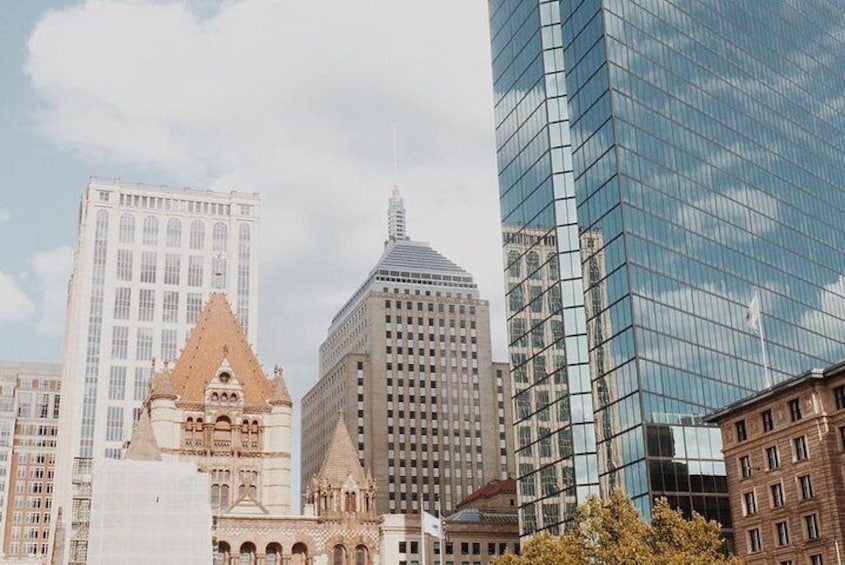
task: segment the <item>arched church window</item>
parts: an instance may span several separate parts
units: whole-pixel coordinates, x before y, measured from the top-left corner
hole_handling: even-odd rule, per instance
[[[333,550],[333,558],[332,565],[346,565],[346,555],[345,548],[341,545],[336,545]]]
[[[368,550],[366,546],[360,545],[356,547],[355,554],[355,565],[369,565],[369,561]]]

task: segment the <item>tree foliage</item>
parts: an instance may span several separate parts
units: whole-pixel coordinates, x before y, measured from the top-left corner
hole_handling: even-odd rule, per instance
[[[493,565],[649,565],[657,563],[668,565],[740,565],[742,560],[728,555],[718,522],[710,521],[695,513],[690,520],[685,519],[680,511],[671,509],[665,499],[660,499],[653,505],[652,524],[647,524],[641,517],[631,501],[622,491],[617,488],[605,502],[593,496],[578,508],[572,527],[563,535],[536,534],[523,546],[521,556],[508,555],[498,558]]]

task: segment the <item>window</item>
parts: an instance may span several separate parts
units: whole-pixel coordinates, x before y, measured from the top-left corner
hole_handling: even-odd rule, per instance
[[[845,449],[845,426],[843,426],[839,428],[840,439],[842,448],[843,449]]]
[[[114,314],[114,318],[118,320],[129,320],[131,298],[131,289],[127,288],[117,287],[115,293]]]
[[[755,515],[757,512],[757,506],[756,495],[754,491],[743,493],[743,506],[744,514],[747,516]]]
[[[750,461],[750,456],[747,455],[740,457],[739,461],[741,472],[742,478],[749,478],[752,473],[752,469]]]
[[[781,522],[777,522],[776,525],[777,541],[779,546],[784,546],[789,544],[789,535],[788,524],[785,520]]]
[[[784,506],[784,499],[783,488],[781,483],[777,483],[770,486],[771,502],[773,507],[778,508]]]
[[[158,236],[158,220],[152,216],[147,216],[144,221],[143,230],[143,243],[146,245],[156,245]]]
[[[212,287],[216,289],[224,289],[227,285],[227,259],[219,255],[212,260]]]
[[[186,296],[186,323],[193,324],[197,322],[202,306],[202,296],[197,293],[188,293]]]
[[[768,432],[773,430],[774,426],[772,414],[771,410],[766,410],[761,413],[762,424],[764,432]]]
[[[791,421],[795,422],[802,419],[802,416],[799,398],[795,398],[788,401],[788,405],[790,413]]]
[[[156,254],[153,252],[142,252],[141,257],[141,268],[140,281],[144,283],[156,283]]]
[[[119,243],[127,243],[131,244],[134,243],[134,238],[135,222],[134,217],[130,214],[125,214],[120,217]]]
[[[770,471],[779,467],[779,456],[777,446],[772,446],[765,449],[768,468]]]
[[[807,459],[808,455],[805,436],[801,436],[793,439],[794,456],[796,461],[802,461]]]
[[[125,396],[126,372],[126,367],[111,366],[110,370],[109,383],[109,399],[114,400],[123,400]]]
[[[117,260],[116,264],[117,274],[117,279],[121,281],[132,281],[133,254],[131,250],[119,249],[117,252]]]
[[[834,392],[836,407],[839,410],[845,408],[845,385],[835,387]]]
[[[798,477],[799,487],[801,494],[802,499],[805,500],[813,498],[814,494],[810,474]]]
[[[199,256],[188,256],[188,285],[194,287],[201,287],[203,284],[203,257]]]
[[[136,359],[142,361],[148,361],[152,359],[152,354],[153,334],[151,328],[140,328],[137,330],[136,351]]]
[[[175,323],[178,322],[179,293],[175,291],[163,291],[162,312],[162,321]]]
[[[820,538],[820,533],[818,523],[817,516],[815,513],[805,516],[804,518],[806,529],[806,536],[808,540],[814,540]]]
[[[166,245],[169,247],[180,247],[181,243],[181,233],[182,233],[180,220],[176,218],[170,218],[167,223],[166,232]]]
[[[227,246],[228,230],[226,224],[218,222],[213,225],[212,244],[213,251],[220,253],[227,251]]]
[[[810,565],[824,565],[823,556],[820,554],[817,554],[810,556]]]
[[[181,265],[180,256],[176,254],[167,254],[165,257],[164,283],[170,285],[176,285],[180,284],[180,271]]]
[[[177,347],[176,343],[177,337],[177,332],[173,329],[166,329],[161,331],[161,359],[166,362],[176,360]]]
[[[190,238],[189,245],[191,249],[200,250],[204,248],[204,244],[205,228],[203,222],[199,220],[194,220],[191,225],[190,232]]]
[[[118,359],[126,359],[128,354],[128,338],[129,328],[125,326],[113,326],[112,345],[112,357]]]
[[[153,321],[154,317],[154,290],[150,289],[141,289],[139,292],[139,296],[138,319],[141,321]]]
[[[136,367],[134,375],[133,398],[136,401],[141,401],[145,399],[148,391],[149,379],[149,375],[150,371],[148,367]]]
[[[123,407],[108,407],[107,414],[107,420],[106,439],[109,441],[123,441]]]
[[[749,553],[753,553],[758,552],[762,550],[762,546],[760,533],[759,528],[755,528],[748,531],[748,541]]]
[[[737,441],[740,442],[747,440],[747,432],[745,424],[745,420],[741,420],[737,422],[736,421],[735,425]]]

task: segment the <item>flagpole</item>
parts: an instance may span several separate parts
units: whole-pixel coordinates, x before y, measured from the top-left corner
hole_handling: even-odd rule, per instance
[[[426,539],[425,522],[425,516],[422,501],[422,497],[420,500],[420,525],[421,529],[420,531],[421,535],[420,542],[420,561],[421,565],[427,565]]]
[[[439,495],[436,500],[437,500],[437,507],[438,519],[440,522],[440,526],[438,532],[439,553],[438,562],[439,565],[443,565],[443,556],[445,552],[444,537],[444,525],[440,502]]]

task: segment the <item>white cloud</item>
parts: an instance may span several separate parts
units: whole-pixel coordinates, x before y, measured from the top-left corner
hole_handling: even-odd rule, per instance
[[[775,198],[757,189],[746,187],[741,187],[721,193],[715,193],[708,195],[680,208],[677,217],[679,223],[695,232],[725,243],[748,243],[755,237],[776,229],[779,215],[779,203]]]
[[[504,305],[490,69],[487,5],[480,0],[435,0],[413,3],[382,0],[325,3],[266,0],[227,1],[198,13],[186,2],[89,0],[74,7],[47,12],[29,37],[27,71],[40,103],[39,124],[46,136],[96,166],[138,166],[162,172],[174,186],[190,185],[217,190],[261,191],[263,198],[259,353],[265,365],[284,364],[293,399],[298,400],[317,378],[317,352],[333,314],[359,285],[380,254],[386,231],[386,210],[393,177],[392,123],[397,122],[400,187],[408,210],[410,236],[427,242],[476,276],[483,296],[491,301],[496,357],[504,360]]]
[[[10,221],[12,217],[11,213],[8,209],[4,207],[0,207],[0,224],[6,223],[6,222]]]
[[[62,246],[53,250],[37,253],[29,261],[31,269],[36,276],[38,289],[41,294],[41,301],[38,308],[39,314],[37,329],[40,333],[51,334],[59,334],[63,331],[67,296],[67,287],[73,264],[73,249],[67,246]]]
[[[10,275],[0,272],[0,322],[18,322],[27,320],[32,314],[34,310],[34,306],[28,296],[19,286],[15,279]]]

